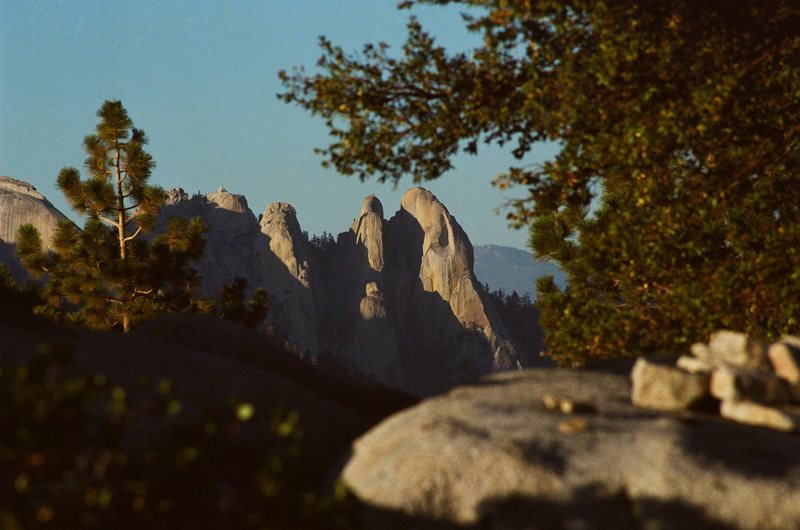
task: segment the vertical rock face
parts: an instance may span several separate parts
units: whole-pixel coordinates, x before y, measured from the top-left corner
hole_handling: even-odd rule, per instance
[[[68,219],[30,184],[10,177],[0,176],[0,261],[8,266],[17,279],[22,279],[26,277],[25,271],[15,254],[14,247],[17,237],[17,232],[20,226],[26,224],[32,224],[39,232],[45,247],[51,250],[53,238],[59,223]]]
[[[365,287],[365,295],[359,303],[359,313],[355,328],[354,340],[347,352],[355,367],[364,373],[372,375],[378,380],[396,386],[401,386],[403,382],[402,374],[400,370],[398,354],[398,347],[394,329],[385,306],[384,295],[375,282],[368,282]]]
[[[404,194],[401,200],[401,208],[412,216],[420,226],[423,235],[422,248],[422,258],[419,274],[424,289],[429,292],[438,292],[446,302],[456,297],[461,290],[461,285],[470,282],[473,257],[471,244],[461,228],[450,215],[446,208],[436,198],[433,194],[422,188],[412,188]],[[472,317],[480,319],[484,316],[477,313]]]
[[[433,194],[422,188],[412,188],[401,199],[401,209],[389,222],[389,244],[392,248],[389,270],[392,278],[390,291],[398,301],[396,319],[407,339],[402,359],[408,384],[431,392],[496,371],[521,368],[514,346],[505,338],[506,334],[491,304],[482,292],[474,276],[472,246],[462,228]]]
[[[398,343],[393,320],[390,316],[384,292],[385,284],[384,230],[386,222],[383,218],[383,206],[373,194],[364,199],[361,211],[348,232],[340,234],[335,252],[335,259],[332,269],[326,276],[325,287],[327,303],[322,331],[328,350],[341,356],[354,368],[381,381],[397,386],[402,386],[403,377],[398,356]]]
[[[253,284],[267,289],[272,302],[270,319],[281,327],[292,339],[299,351],[312,355],[319,354],[319,345],[317,337],[317,325],[316,306],[313,286],[310,255],[308,244],[302,232],[296,216],[296,211],[290,204],[277,202],[269,205],[264,211],[259,226],[260,232],[266,238],[256,245],[254,257],[255,274]]]
[[[373,270],[379,272],[383,270],[384,264],[383,237],[383,230],[384,216],[382,204],[374,195],[370,195],[364,199],[361,213],[352,226],[351,231],[355,236],[355,241],[356,245],[363,245],[366,252],[367,262]]]

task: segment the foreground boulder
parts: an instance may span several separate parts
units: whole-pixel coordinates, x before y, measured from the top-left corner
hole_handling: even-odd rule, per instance
[[[796,528],[800,517],[800,437],[727,422],[712,416],[663,413],[636,408],[631,403],[628,375],[578,371],[529,370],[492,375],[479,385],[461,387],[391,417],[355,442],[353,455],[342,472],[343,481],[371,507],[363,513],[368,527],[383,528],[473,526],[481,528]],[[553,403],[579,403],[581,407],[556,407]]]

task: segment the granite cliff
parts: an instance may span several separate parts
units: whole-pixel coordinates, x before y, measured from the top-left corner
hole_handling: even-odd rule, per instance
[[[5,176],[0,176],[0,262],[7,265],[16,279],[23,279],[26,275],[25,270],[14,252],[18,227],[24,224],[31,224],[37,228],[42,238],[43,245],[48,249],[52,248],[52,243],[58,224],[68,219],[30,184]]]
[[[314,357],[328,353],[371,378],[420,394],[434,393],[492,372],[521,368],[517,353],[473,272],[473,251],[467,235],[442,203],[426,189],[412,188],[402,198],[400,210],[387,221],[381,202],[373,194],[365,198],[362,209],[348,231],[341,233],[333,244],[321,249],[309,243],[303,234],[293,207],[286,203],[269,204],[257,222],[244,197],[223,191],[190,197],[181,190],[172,190],[161,218],[173,215],[202,217],[209,226],[207,251],[197,269],[203,277],[202,291],[211,296],[237,276],[247,279],[250,287],[266,287],[273,304],[268,320],[287,333],[301,353]]]
[[[201,293],[213,297],[236,277],[246,278],[251,289],[266,287],[272,303],[268,321],[283,330],[302,354],[312,357],[330,355],[367,376],[417,394],[432,394],[493,372],[521,368],[519,357],[492,305],[475,277],[473,249],[466,234],[444,205],[426,189],[412,188],[402,197],[400,209],[387,221],[381,201],[369,195],[351,227],[323,248],[310,243],[302,231],[294,208],[288,203],[270,203],[257,220],[244,197],[220,189],[215,192],[190,196],[181,189],[170,190],[159,220],[162,227],[171,216],[201,217],[208,226],[206,254],[195,266],[202,278]],[[30,221],[41,230],[46,245],[52,238],[54,226],[65,217],[30,186],[4,177],[0,182],[0,238],[10,258],[17,226]]]

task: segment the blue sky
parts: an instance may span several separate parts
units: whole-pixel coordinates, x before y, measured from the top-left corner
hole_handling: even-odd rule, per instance
[[[121,99],[137,127],[144,129],[150,138],[149,150],[157,163],[152,182],[167,188],[182,187],[189,193],[213,191],[219,187],[245,195],[256,216],[271,202],[284,201],[295,205],[302,228],[312,233],[345,231],[359,211],[363,197],[373,192],[382,200],[388,218],[399,208],[400,195],[413,184],[409,176],[395,189],[390,185],[344,177],[322,167],[312,148],[327,145],[328,135],[321,120],[276,99],[282,89],[276,72],[298,66],[312,67],[320,54],[316,39],[322,34],[349,50],[358,51],[365,42],[386,41],[396,49],[403,43],[408,12],[395,10],[396,0],[127,1],[0,0],[0,173],[32,183],[66,214],[73,215],[53,182],[63,166],[83,167],[82,138],[96,127],[96,111],[105,99]],[[528,233],[509,229],[503,215],[495,212],[510,196],[491,187],[491,180],[514,160],[500,149],[489,149],[477,156],[458,156],[455,170],[423,186],[435,193],[466,230],[474,244],[495,243],[525,248]],[[466,49],[477,42],[477,37],[466,33],[456,10],[430,7],[413,11],[440,42],[452,49]],[[552,156],[552,151],[542,147],[533,157]]]

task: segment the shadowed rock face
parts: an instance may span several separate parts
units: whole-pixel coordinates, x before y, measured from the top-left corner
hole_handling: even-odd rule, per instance
[[[45,248],[52,249],[52,241],[59,223],[68,219],[30,184],[10,177],[0,176],[0,262],[5,263],[11,270],[13,275],[19,280],[27,277],[24,268],[19,261],[14,252],[14,248],[19,227],[25,224],[32,224],[39,232]]]
[[[216,299],[222,286],[231,284],[235,278],[242,277],[250,280],[254,275],[252,252],[259,235],[257,222],[243,195],[232,194],[220,189],[210,194],[189,196],[181,188],[169,190],[165,205],[161,212],[155,231],[159,232],[165,227],[168,219],[174,216],[188,218],[200,217],[207,224],[206,243],[203,259],[193,265],[202,278],[200,293]]]
[[[367,282],[365,289],[365,295],[360,302],[353,343],[347,352],[354,365],[364,373],[373,375],[376,379],[397,386],[402,385],[402,375],[399,364],[397,340],[392,322],[389,318],[385,305],[383,294],[375,282]]]
[[[388,221],[383,219],[383,206],[373,195],[365,198],[361,211],[348,232],[340,234],[335,250],[334,266],[323,274],[327,302],[324,319],[329,325],[322,328],[321,337],[330,352],[341,354],[352,366],[383,381],[417,394],[429,394],[439,392],[459,383],[476,379],[493,371],[518,368],[519,364],[514,347],[504,339],[505,333],[491,305],[483,298],[472,271],[472,248],[465,233],[443,205],[429,191],[414,187],[403,196],[401,209]]]
[[[259,223],[250,209],[244,196],[230,193],[221,188],[211,194],[190,196],[181,189],[169,190],[166,204],[160,215],[158,227],[165,226],[168,218],[174,216],[202,218],[208,227],[206,246],[203,259],[194,265],[202,277],[201,293],[216,299],[222,286],[231,284],[236,277],[246,278],[251,292],[257,287],[267,288],[272,304],[269,321],[275,323],[288,334],[298,348],[303,352],[316,353],[318,349],[314,303],[309,272],[308,250],[293,207],[285,203],[273,203],[266,208]]]

